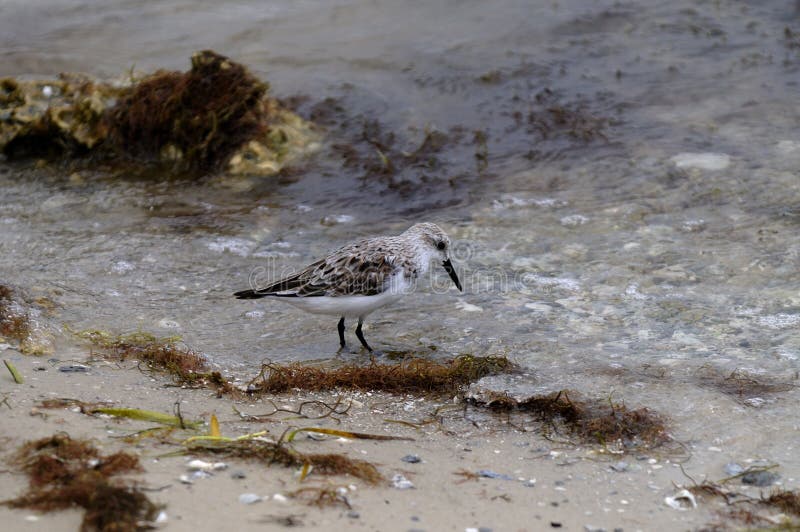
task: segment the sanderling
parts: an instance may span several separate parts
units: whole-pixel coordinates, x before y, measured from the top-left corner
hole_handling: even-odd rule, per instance
[[[282,279],[263,288],[239,291],[233,295],[239,299],[255,299],[265,297],[276,297],[308,312],[340,316],[338,330],[341,349],[346,346],[344,335],[345,318],[357,318],[356,336],[367,351],[373,351],[362,334],[362,324],[368,314],[386,305],[394,302],[413,289],[416,279],[427,272],[433,259],[439,260],[458,289],[462,288],[450,258],[450,238],[434,223],[417,223],[400,235],[391,237],[377,237],[354,242],[335,251],[325,258],[311,264],[298,273]]]

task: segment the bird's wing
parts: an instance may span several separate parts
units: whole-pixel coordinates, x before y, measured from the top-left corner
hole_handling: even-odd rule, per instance
[[[316,296],[374,295],[381,293],[387,288],[389,279],[395,270],[394,257],[383,252],[365,252],[346,248],[310,266],[299,275],[305,282],[296,289],[296,295],[305,297]]]
[[[350,295],[376,295],[387,289],[390,277],[396,271],[394,255],[386,251],[369,251],[355,244],[338,250],[325,259],[315,262],[296,274],[284,278],[262,289],[251,291],[250,297],[278,296],[287,297],[341,296]]]

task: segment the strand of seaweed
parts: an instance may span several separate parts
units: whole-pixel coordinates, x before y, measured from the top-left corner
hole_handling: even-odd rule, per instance
[[[739,474],[728,477],[716,482],[705,480],[699,483],[693,478],[681,467],[681,471],[693,484],[685,488],[694,495],[723,498],[727,507],[727,512],[721,514],[722,517],[750,526],[755,525],[764,525],[782,530],[797,530],[800,526],[800,491],[780,489],[773,490],[767,495],[761,493],[756,497],[727,488],[726,483],[739,478],[748,472],[775,469],[776,465],[764,467],[753,467]],[[758,514],[758,509],[776,509],[787,515],[778,516]]]
[[[613,452],[621,452],[644,448],[652,449],[673,441],[667,431],[665,421],[660,415],[645,407],[633,410],[628,409],[624,404],[614,403],[609,397],[607,401],[572,400],[569,396],[578,394],[567,389],[543,395],[534,395],[519,401],[503,393],[490,394],[488,398],[479,400],[474,398],[468,398],[469,405],[504,413],[510,418],[512,412],[535,414],[537,420],[546,424],[552,433],[558,433],[561,426],[581,441],[600,445],[610,450],[615,445]],[[545,437],[551,436],[546,432]]]

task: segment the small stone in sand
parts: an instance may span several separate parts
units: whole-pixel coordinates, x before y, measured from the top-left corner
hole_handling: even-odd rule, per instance
[[[252,493],[242,493],[238,499],[240,503],[249,505],[255,503],[260,502],[264,499],[262,497],[256,494]]]
[[[494,479],[509,480],[514,480],[511,476],[505,474],[499,473],[489,470],[480,470],[476,473],[481,477]]]
[[[74,372],[88,372],[89,366],[78,364],[69,364],[71,365],[60,366],[59,371],[67,373]]]
[[[419,456],[414,454],[410,454],[401,458],[401,461],[408,463],[412,463],[413,464],[422,462]]]
[[[731,462],[732,463],[727,463],[724,467],[724,472],[729,476],[736,476],[744,472],[745,468],[739,464]]]
[[[621,461],[610,465],[610,468],[614,471],[619,472],[623,472],[627,471],[629,466],[628,463],[624,462],[625,461]]]
[[[392,485],[394,488],[403,490],[406,489],[416,489],[413,483],[401,474],[395,474],[391,480]]]
[[[757,471],[746,472],[741,478],[743,484],[751,485],[761,487],[765,487],[771,485],[780,478],[778,474],[768,471],[761,470]]]

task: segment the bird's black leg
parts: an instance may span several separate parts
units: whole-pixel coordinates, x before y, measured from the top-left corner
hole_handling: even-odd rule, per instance
[[[346,344],[344,335],[345,329],[345,318],[341,317],[340,321],[338,323],[338,330],[340,341],[340,348],[345,348]]]
[[[357,337],[363,346],[370,352],[374,351],[368,344],[365,339],[363,335],[362,330],[363,318],[359,318],[357,327],[355,331]]]

